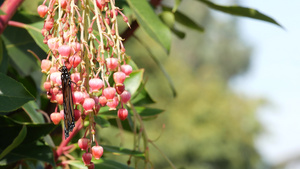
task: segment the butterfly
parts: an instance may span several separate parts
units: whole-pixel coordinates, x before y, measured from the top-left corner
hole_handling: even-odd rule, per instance
[[[65,65],[62,65],[59,70],[61,73],[62,88],[63,96],[64,115],[64,126],[65,138],[66,140],[69,136],[69,132],[72,132],[74,127],[75,127],[74,112],[73,102],[72,93],[71,84],[75,82],[71,81],[70,73]]]

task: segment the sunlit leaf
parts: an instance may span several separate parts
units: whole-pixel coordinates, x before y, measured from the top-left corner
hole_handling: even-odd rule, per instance
[[[44,23],[42,20],[41,22],[37,22],[26,26],[26,28],[29,33],[34,40],[40,48],[44,50],[46,53],[49,49],[48,46],[42,42],[44,38],[41,32],[42,27],[43,28]]]
[[[37,105],[34,101],[29,101],[28,103],[24,104],[22,108],[24,109],[24,110],[28,115],[34,123],[43,123],[45,122],[43,116],[40,112],[36,111],[39,109]]]
[[[171,32],[169,28],[164,24],[162,23],[151,7],[147,1],[148,0],[127,0],[128,3],[131,8],[134,12],[137,18],[137,20],[139,24],[149,35],[151,37],[161,44],[168,52],[170,50],[171,42]]]
[[[18,109],[20,107],[29,101],[34,99],[34,97],[26,90],[22,84],[7,76],[1,73],[0,74],[0,82],[1,80],[0,87],[0,112],[6,112]]]
[[[124,83],[126,90],[130,92],[132,96],[133,95],[134,95],[141,83],[143,79],[144,69],[140,69],[140,70],[133,71],[130,75],[130,77],[126,78],[124,82]]]
[[[268,16],[263,14],[256,10],[251,8],[242,7],[238,6],[225,6],[219,5],[207,0],[197,0],[205,4],[209,7],[216,10],[230,14],[234,15],[247,17],[264,21],[271,23],[272,23],[281,27],[283,27],[273,19],[272,18]]]

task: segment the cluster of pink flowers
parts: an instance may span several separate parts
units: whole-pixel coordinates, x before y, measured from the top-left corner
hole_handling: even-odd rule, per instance
[[[129,77],[132,71],[132,67],[126,63],[126,58],[125,49],[118,31],[118,24],[116,18],[119,14],[128,25],[128,19],[114,3],[114,0],[92,0],[87,4],[82,0],[45,0],[43,4],[39,6],[37,10],[40,16],[45,18],[42,34],[44,37],[44,43],[48,45],[50,51],[46,59],[42,60],[41,65],[42,72],[46,74],[47,78],[44,84],[44,87],[51,102],[63,105],[63,96],[61,88],[61,73],[58,69],[64,64],[71,73],[72,88],[75,118],[76,122],[80,118],[84,120],[86,116],[94,115],[98,113],[101,107],[108,106],[110,110],[114,110],[118,109],[118,117],[122,120],[126,120],[128,113],[127,109],[123,105],[130,100],[132,94],[125,90],[124,82],[127,77]],[[86,135],[78,141],[80,148],[87,151],[83,156],[84,163],[89,167],[91,156],[90,150],[95,158],[100,158],[103,152],[103,148],[95,141],[97,146],[91,147],[91,140],[85,139]],[[51,114],[52,121],[57,124],[64,118],[62,109],[60,113],[56,111]],[[93,118],[87,130],[89,133],[94,135],[95,128]],[[109,76],[113,76],[114,84],[110,84],[108,80]],[[49,1],[47,7],[45,4]]]

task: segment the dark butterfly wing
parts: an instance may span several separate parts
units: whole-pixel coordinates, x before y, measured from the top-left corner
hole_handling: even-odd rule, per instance
[[[68,73],[66,68],[65,71],[62,71],[62,85],[63,97],[64,115],[64,125],[65,129],[64,130],[65,134],[65,138],[68,138],[69,136],[69,132],[72,131],[75,126],[74,119],[74,111],[72,93],[71,84],[72,82],[70,78],[69,71]]]

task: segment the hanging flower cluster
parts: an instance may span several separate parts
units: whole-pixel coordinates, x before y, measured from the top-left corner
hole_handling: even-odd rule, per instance
[[[63,94],[61,88],[62,85],[60,67],[65,65],[70,72],[70,76],[72,83],[73,102],[75,106],[75,121],[81,118],[83,119],[87,116],[92,117],[99,112],[100,107],[108,106],[110,110],[116,110],[118,106],[118,117],[122,120],[127,119],[128,111],[122,105],[130,100],[131,94],[125,90],[124,81],[129,76],[132,71],[132,67],[126,63],[125,49],[118,31],[117,15],[120,15],[129,26],[127,18],[115,4],[115,0],[45,0],[43,4],[39,6],[37,10],[40,16],[45,18],[42,34],[44,37],[44,43],[47,44],[50,50],[47,59],[42,60],[41,65],[42,72],[47,75],[47,79],[44,85],[49,99],[54,103],[61,105],[63,104]],[[87,139],[86,134],[78,142],[80,149],[87,151],[82,156],[84,163],[88,166],[94,166],[91,162],[92,155],[97,159],[101,157],[104,149],[94,140],[96,145],[92,147],[91,139]],[[62,109],[60,113],[56,111],[50,116],[53,123],[58,124],[64,118]],[[94,139],[95,129],[95,123],[93,118],[89,118],[90,124],[85,133],[89,133]],[[109,83],[109,76],[113,76],[114,84]],[[45,4],[49,1],[47,7]]]

